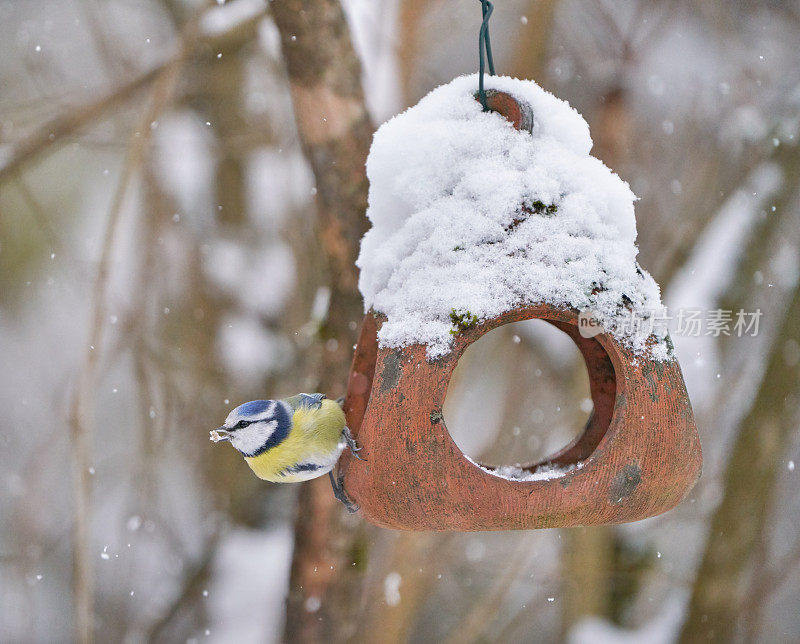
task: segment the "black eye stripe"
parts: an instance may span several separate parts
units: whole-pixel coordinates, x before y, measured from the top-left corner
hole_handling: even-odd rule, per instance
[[[251,422],[253,421],[241,420],[240,420],[235,427],[235,429],[238,429],[246,427],[253,423]]]
[[[291,414],[291,410],[288,404],[284,402],[277,402],[270,417],[264,420],[274,424],[274,430],[264,444],[258,449],[250,453],[241,452],[248,457],[254,457],[263,453],[281,443],[288,435],[292,425]]]

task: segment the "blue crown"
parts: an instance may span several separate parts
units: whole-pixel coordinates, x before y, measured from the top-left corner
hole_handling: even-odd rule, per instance
[[[267,410],[267,409],[273,401],[267,400],[255,400],[243,404],[236,408],[234,411],[238,412],[240,416],[246,415],[251,416],[262,413]]]

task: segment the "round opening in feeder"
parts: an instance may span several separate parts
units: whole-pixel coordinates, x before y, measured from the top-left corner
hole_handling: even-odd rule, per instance
[[[527,320],[504,325],[486,334],[466,349],[453,372],[443,409],[445,425],[459,449],[473,461],[490,466],[515,466],[545,461],[581,435],[593,409],[587,370],[581,354],[569,336],[543,320]]]
[[[587,374],[592,408],[584,427],[566,446],[544,458],[534,459],[523,463],[521,459],[515,459],[512,465],[499,467],[485,462],[481,459],[470,459],[487,471],[512,480],[535,480],[540,476],[553,478],[581,467],[590,458],[606,435],[614,415],[617,386],[617,377],[613,361],[600,341],[594,337],[584,337],[579,331],[577,325],[566,322],[557,315],[532,316],[524,309],[504,314],[490,324],[482,325],[471,332],[466,333],[452,356],[455,363],[451,362],[453,370],[463,358],[466,351],[484,336],[494,330],[506,328],[513,324],[522,323],[533,324],[545,322],[566,335],[578,350]],[[582,404],[586,410],[589,404],[582,399],[571,411],[580,410]],[[443,417],[442,427],[447,427]],[[455,440],[448,428],[451,439]],[[469,453],[463,453],[469,459]]]
[[[617,391],[617,376],[614,363],[606,349],[597,337],[584,337],[570,315],[549,307],[536,307],[537,312],[527,308],[507,312],[499,317],[461,333],[451,354],[442,359],[429,362],[424,358],[424,347],[418,347],[411,352],[388,349],[377,374],[376,367],[378,351],[376,318],[371,314],[366,317],[355,356],[345,406],[352,432],[358,434],[369,403],[374,379],[378,377],[377,392],[390,398],[396,393],[402,403],[415,405],[414,415],[424,417],[423,424],[445,431],[453,444],[453,448],[487,471],[504,475],[496,466],[509,465],[521,472],[508,475],[509,480],[523,480],[546,468],[568,471],[580,467],[591,457],[605,436],[614,417]],[[452,432],[448,425],[445,402],[451,385],[457,388],[455,398],[459,398],[458,385],[451,380],[458,365],[465,360],[468,366],[471,356],[466,352],[486,336],[496,331],[499,340],[506,332],[515,346],[515,335],[522,344],[520,333],[530,334],[514,325],[532,325],[549,348],[583,364],[589,395],[573,400],[566,412],[577,422],[584,414],[588,416],[582,430],[574,432],[568,444],[554,452],[550,449],[542,450],[539,455],[514,455],[507,463],[495,462],[485,458],[465,442],[464,433]],[[423,375],[422,382],[405,391],[401,381],[412,373],[419,375],[423,365],[438,375],[426,383]],[[481,401],[482,406],[496,414],[502,414],[497,404],[490,404],[473,382],[467,380],[465,386],[468,390],[465,394]],[[478,353],[475,360],[478,382],[486,376],[482,372],[492,359]],[[404,422],[411,420],[392,403]],[[485,346],[492,353],[492,341],[489,337]],[[575,389],[583,393],[586,387],[576,383]],[[561,336],[574,346],[567,350]],[[535,381],[523,385],[535,389]],[[526,400],[534,399],[526,389]],[[392,432],[389,423],[382,431]]]

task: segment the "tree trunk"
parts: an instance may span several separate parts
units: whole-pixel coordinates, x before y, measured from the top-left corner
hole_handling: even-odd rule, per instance
[[[800,311],[800,289],[796,289],[782,328],[774,344],[762,384],[752,408],[742,424],[725,473],[725,494],[713,517],[707,544],[694,587],[687,619],[680,637],[681,642],[715,641],[728,642],[732,640],[738,616],[742,588],[752,555],[761,538],[766,519],[767,502],[774,484],[787,439],[793,429],[796,411],[793,399],[800,393],[800,370],[796,364],[791,366],[785,361],[783,348],[788,341],[800,342],[800,326],[797,322]]]
[[[522,78],[530,78],[542,85],[545,81],[547,57],[547,52],[553,27],[553,21],[558,0],[529,0],[524,15],[525,20],[519,30],[519,34],[516,39],[515,54],[509,65],[508,75]]]
[[[421,52],[420,32],[423,25],[423,21],[430,4],[429,0],[405,0],[400,3],[398,21],[399,25],[398,35],[402,40],[402,46],[398,47],[397,54],[401,91],[404,104],[407,105],[416,98],[414,88],[414,76],[418,68]]]
[[[800,394],[800,365],[786,357],[786,347],[800,342],[800,289],[796,285],[789,297],[789,304],[772,344],[757,394],[748,412],[740,424],[725,472],[723,498],[713,515],[707,543],[692,591],[687,617],[680,636],[680,642],[728,642],[734,638],[742,600],[743,590],[754,556],[765,536],[769,506],[781,462],[791,434],[796,428],[797,401]],[[752,236],[755,241],[750,260],[740,268],[738,278],[731,291],[734,296],[748,290],[754,269],[767,263],[777,241],[797,231],[797,213],[781,213],[794,205],[798,187],[796,167],[800,160],[795,149],[790,149],[791,157],[783,162],[786,185],[775,202],[777,213],[765,221],[766,230]],[[781,223],[782,216],[790,218]]]
[[[327,319],[321,331],[319,389],[334,398],[344,394],[358,323],[363,315],[362,302],[357,287],[358,273],[355,265],[360,239],[368,227],[365,216],[368,186],[364,167],[373,129],[366,109],[361,82],[361,70],[340,3],[334,0],[273,0],[270,7],[281,38],[300,140],[316,180],[320,247],[328,263],[331,297]],[[345,515],[333,497],[326,477],[302,485],[295,527],[295,545],[289,591],[285,640],[295,642],[341,641],[355,628],[352,613],[358,609],[361,569],[351,557],[360,524],[341,521]]]

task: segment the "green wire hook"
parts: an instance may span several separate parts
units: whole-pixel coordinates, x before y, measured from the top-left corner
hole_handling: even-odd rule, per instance
[[[480,0],[482,7],[482,12],[483,20],[479,32],[479,97],[484,111],[489,111],[484,86],[484,76],[486,63],[488,63],[489,75],[495,75],[495,71],[492,52],[488,23],[493,11],[493,4],[488,0]]]

